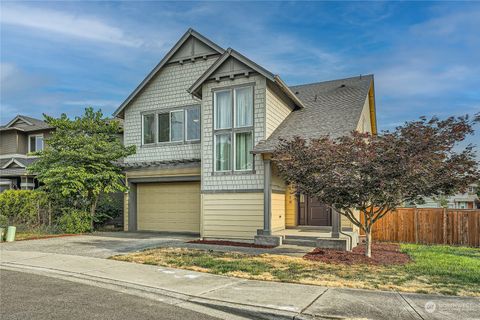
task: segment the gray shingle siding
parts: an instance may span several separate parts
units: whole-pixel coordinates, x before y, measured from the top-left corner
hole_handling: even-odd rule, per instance
[[[263,161],[261,155],[254,156],[254,165],[255,173],[236,173],[232,174],[214,173],[213,144],[213,98],[212,89],[238,85],[254,83],[254,145],[265,138],[265,101],[266,81],[265,77],[258,75],[253,76],[238,78],[234,80],[225,80],[218,82],[214,81],[205,83],[202,89],[202,129],[202,191],[237,190],[254,190],[263,189]]]
[[[197,100],[193,99],[191,95],[186,91],[202,74],[215,60],[215,58],[204,60],[197,60],[194,62],[187,62],[183,64],[177,63],[164,66],[163,68],[131,103],[125,110],[124,133],[124,141],[125,145],[134,145],[138,148],[136,154],[125,159],[125,162],[133,162],[166,161],[171,160],[201,158],[201,147],[200,143],[188,144],[178,144],[151,146],[142,146],[142,130],[141,132],[142,112],[164,110],[201,103]]]

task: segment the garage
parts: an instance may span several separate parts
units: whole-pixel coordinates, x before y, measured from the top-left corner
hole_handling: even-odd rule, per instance
[[[170,183],[137,183],[137,230],[148,231],[187,232],[200,233],[200,212],[201,208],[200,201],[200,182],[172,182]]]

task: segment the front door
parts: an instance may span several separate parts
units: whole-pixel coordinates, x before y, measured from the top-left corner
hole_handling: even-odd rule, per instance
[[[319,201],[315,198],[307,197],[307,219],[306,224],[312,226],[332,226],[331,217],[331,209],[324,204]]]

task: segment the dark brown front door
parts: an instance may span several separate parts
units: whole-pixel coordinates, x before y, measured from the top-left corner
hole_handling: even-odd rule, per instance
[[[331,209],[314,198],[307,197],[307,225],[316,226],[332,226],[331,217]]]

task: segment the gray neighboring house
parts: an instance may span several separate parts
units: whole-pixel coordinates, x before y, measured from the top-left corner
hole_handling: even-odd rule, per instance
[[[329,134],[337,138],[354,130],[376,134],[377,130],[373,74],[289,87],[279,77],[233,49],[224,49],[194,30],[189,29],[159,63],[127,98],[113,115],[124,120],[124,144],[137,146],[136,154],[127,157],[124,162],[129,191],[125,197],[125,230],[133,230],[198,233],[203,238],[241,239],[279,242],[289,231],[331,230],[331,237],[339,237],[339,221],[343,222],[342,230],[355,233],[353,225],[314,199],[292,193],[292,188],[279,176],[271,155],[280,139],[298,136],[314,138]]]
[[[34,175],[27,173],[26,167],[35,161],[37,157],[29,155],[30,153],[42,150],[45,144],[45,141],[54,129],[45,122],[41,120],[21,115],[18,115],[5,125],[0,126],[0,192],[9,189],[21,189],[30,190],[39,187]]]

